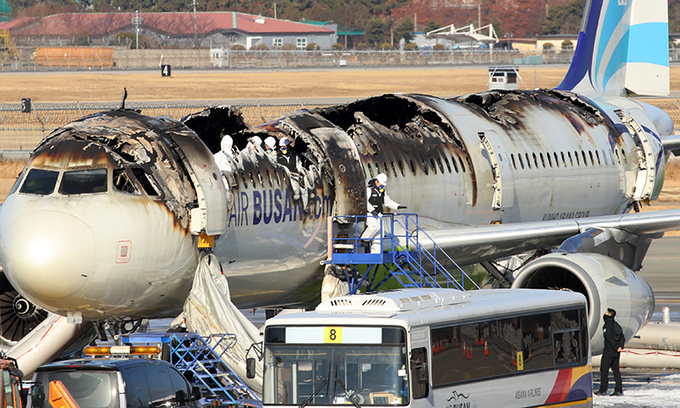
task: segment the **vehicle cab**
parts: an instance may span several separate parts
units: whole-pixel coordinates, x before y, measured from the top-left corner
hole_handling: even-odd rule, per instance
[[[25,404],[22,403],[21,393],[23,372],[18,367],[16,360],[8,358],[0,358],[0,370],[2,371],[2,375],[0,378],[0,391],[2,399],[5,408],[22,408]]]
[[[135,357],[123,357],[117,356],[105,358],[89,358],[60,361],[44,365],[37,369],[32,379],[33,384],[31,388],[27,406],[33,408],[50,408],[50,383],[60,381],[78,405],[83,408],[142,408],[159,407],[200,408],[201,391],[196,387],[192,388],[188,381],[174,366],[163,360]]]

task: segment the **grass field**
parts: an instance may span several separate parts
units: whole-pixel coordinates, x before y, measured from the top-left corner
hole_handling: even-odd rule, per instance
[[[127,88],[129,101],[153,101],[239,99],[265,100],[272,98],[363,97],[390,92],[419,93],[446,96],[459,95],[487,90],[488,67],[462,68],[413,68],[404,69],[340,69],[318,70],[271,70],[252,72],[234,71],[214,72],[174,71],[172,78],[162,78],[157,71],[127,73],[123,72],[63,73],[0,73],[0,103],[19,103],[21,98],[30,97],[35,103],[116,101],[120,99],[123,87]],[[567,67],[539,68],[528,67],[520,69],[521,80],[520,88],[552,88],[558,85],[567,71]],[[668,167],[665,185],[660,198],[644,211],[680,207],[680,162],[671,162]],[[4,198],[25,163],[0,162],[0,201]],[[680,67],[671,67],[671,91],[680,91]]]
[[[127,73],[121,71],[89,73],[0,73],[0,103],[19,103],[22,98],[30,97],[36,103],[118,101],[124,87],[128,90],[130,101],[156,101],[242,99],[262,100],[274,98],[353,97],[359,98],[390,92],[419,93],[441,96],[454,96],[487,90],[488,72],[487,67],[463,68],[446,68],[372,69],[348,69],[284,71],[270,70],[254,72],[231,71],[213,72],[175,71],[170,78],[163,78],[156,71]],[[557,87],[567,71],[567,67],[537,68],[520,68],[520,88],[525,89]],[[671,90],[680,92],[680,67],[671,67]]]
[[[121,98],[123,87],[127,88],[130,101],[245,99],[332,97],[364,97],[390,92],[419,93],[443,96],[454,96],[487,90],[488,72],[487,67],[474,68],[418,69],[350,69],[283,71],[270,70],[255,72],[211,72],[175,71],[170,78],[162,78],[157,71],[129,73],[114,72],[94,73],[46,73],[20,74],[0,73],[0,103],[19,103],[22,98],[30,97],[35,102],[67,102],[116,101]],[[536,87],[549,88],[557,86],[566,72],[566,67],[559,68],[521,69],[520,74],[523,79],[519,87],[531,89]]]

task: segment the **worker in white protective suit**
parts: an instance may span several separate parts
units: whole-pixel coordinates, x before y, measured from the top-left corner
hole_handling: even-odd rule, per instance
[[[269,157],[275,161],[277,160],[277,143],[278,145],[277,139],[271,136],[269,136],[264,140],[265,150]]]
[[[375,239],[381,231],[382,214],[384,205],[395,210],[402,209],[406,209],[407,207],[399,204],[391,199],[385,192],[385,188],[388,178],[386,174],[380,172],[375,179],[371,179],[368,183],[367,192],[367,200],[368,198],[367,211],[366,228],[361,237],[363,240],[370,241],[370,253],[380,253],[382,250],[382,239]]]
[[[232,137],[228,135],[224,135],[221,141],[221,150],[213,155],[215,162],[220,170],[224,172],[232,172],[232,161],[234,160],[232,148],[233,148],[233,141]]]

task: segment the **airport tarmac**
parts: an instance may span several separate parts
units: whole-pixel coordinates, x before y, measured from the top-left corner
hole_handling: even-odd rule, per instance
[[[649,408],[674,408],[680,406],[680,370],[664,370],[622,369],[624,395],[620,397],[600,396],[593,396],[593,407],[622,408],[642,407]],[[646,257],[640,274],[650,285],[654,291],[656,300],[655,311],[652,317],[651,322],[662,321],[661,309],[666,306],[670,308],[672,321],[680,322],[680,250],[680,237],[665,237],[653,241]],[[257,310],[247,309],[242,311],[255,325],[260,326],[264,324],[264,310]],[[593,371],[593,382],[595,390],[599,385],[600,377],[598,371]],[[610,394],[613,390],[613,378],[610,374]]]
[[[597,407],[625,408],[634,407],[657,408],[674,408],[680,406],[680,371],[674,370],[660,370],[622,369],[624,395],[620,397],[602,396],[594,396],[593,405]],[[680,250],[680,237],[665,237],[653,241],[644,260],[642,269],[639,273],[650,285],[654,291],[656,303],[651,322],[662,322],[662,307],[670,307],[671,321],[680,322]],[[593,383],[596,390],[600,382],[599,371],[593,371]],[[610,394],[613,390],[613,377],[610,373]]]

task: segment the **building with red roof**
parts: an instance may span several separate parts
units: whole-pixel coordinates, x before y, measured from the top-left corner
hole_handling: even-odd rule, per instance
[[[17,45],[34,46],[64,46],[76,44],[109,45],[119,38],[118,34],[122,32],[136,35],[139,27],[139,36],[149,39],[159,47],[170,46],[181,48],[230,48],[238,43],[248,49],[264,44],[270,49],[276,49],[292,43],[296,48],[304,48],[311,43],[316,43],[323,49],[329,49],[337,40],[337,34],[335,30],[325,27],[234,12],[198,12],[194,13],[139,13],[140,20],[135,21],[136,13],[70,13],[53,15],[41,18],[24,18],[0,23],[0,29],[9,29]]]

